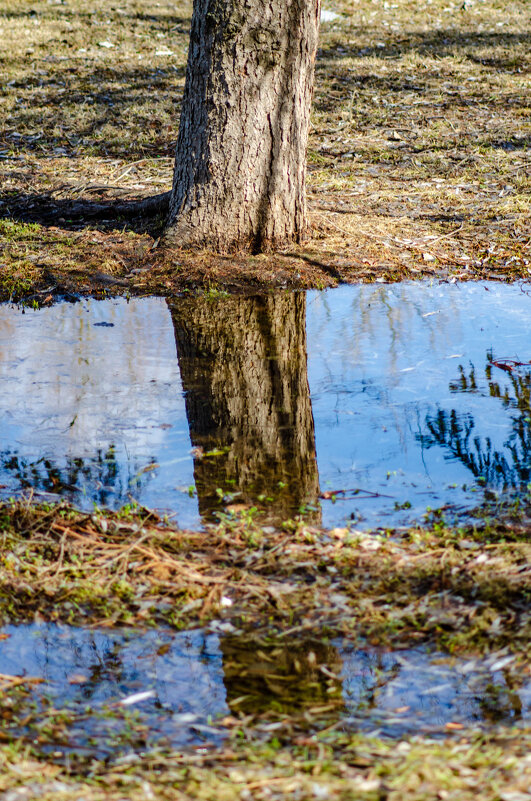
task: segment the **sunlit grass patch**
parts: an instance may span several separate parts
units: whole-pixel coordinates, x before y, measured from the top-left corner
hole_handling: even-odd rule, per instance
[[[10,241],[22,240],[36,238],[39,236],[41,229],[40,225],[34,224],[21,223],[10,220],[0,220],[0,236]]]
[[[22,259],[11,260],[7,263],[0,263],[0,296],[13,300],[18,299],[28,294],[32,289],[42,278],[42,270],[26,260]]]
[[[530,118],[527,80],[531,66],[527,3],[421,1],[339,0],[329,8],[340,16],[322,24],[308,160],[308,181],[312,238],[302,250],[290,249],[290,260],[303,255],[290,271],[289,286],[324,286],[336,280],[396,280],[427,275],[515,280],[529,275]],[[126,0],[112,7],[100,0],[87,9],[79,2],[39,4],[4,0],[0,9],[0,58],[5,79],[0,97],[0,110],[4,123],[0,137],[1,211],[6,218],[17,216],[35,220],[44,199],[62,204],[81,199],[114,202],[156,194],[170,189],[187,52],[192,4]],[[190,284],[209,283],[212,259],[188,260],[173,277],[163,254],[154,252],[148,266],[160,266],[165,278],[144,276],[141,291],[174,291]],[[242,269],[217,263],[216,282],[229,284]],[[436,240],[435,263],[425,263],[423,255]],[[47,240],[47,263],[54,259],[58,243]],[[120,230],[120,220],[97,225],[105,231]],[[79,242],[81,264],[97,265],[94,252],[84,259]],[[67,215],[55,222],[58,227],[72,227]],[[250,270],[244,274],[253,284],[261,279]],[[85,286],[95,287],[87,265]],[[26,239],[31,255],[37,240]],[[64,278],[57,258],[59,283]],[[152,244],[159,233],[149,230]]]
[[[341,18],[323,27],[322,46],[318,61],[310,175],[314,209],[329,193],[330,212],[325,223],[319,208],[314,224],[325,233],[320,245],[328,254],[348,242],[358,250],[366,247],[370,270],[392,278],[391,264],[398,268],[405,251],[390,235],[377,256],[355,231],[361,203],[365,230],[382,223],[391,231],[401,218],[413,232],[408,249],[419,261],[430,239],[444,239],[437,249],[437,262],[460,278],[487,274],[511,277],[527,273],[528,263],[520,248],[529,249],[529,121],[525,113],[529,64],[529,35],[522,24],[526,13],[525,3],[513,4],[510,11],[491,2],[460,5],[455,3],[367,3],[340,3]],[[505,243],[496,260],[487,259],[487,248]],[[344,199],[353,192],[348,201],[353,217],[337,202]]]

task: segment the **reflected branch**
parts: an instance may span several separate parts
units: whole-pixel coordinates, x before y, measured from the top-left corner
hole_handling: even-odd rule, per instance
[[[25,459],[15,451],[9,450],[0,453],[0,468],[16,479],[21,489],[31,489],[35,491],[58,495],[86,507],[88,500],[102,506],[110,505],[115,506],[128,502],[133,491],[138,492],[152,477],[150,466],[156,464],[153,458],[148,466],[123,465],[118,459],[114,445],[110,445],[106,450],[98,449],[92,459],[72,456],[66,456],[62,464],[57,460],[47,456],[34,460]]]
[[[511,433],[500,449],[494,446],[490,437],[476,434],[476,424],[472,415],[459,413],[455,408],[449,411],[439,409],[435,415],[427,415],[426,420],[427,433],[420,434],[418,438],[423,447],[442,446],[471,471],[475,478],[488,485],[504,488],[526,488],[531,476],[531,373],[528,366],[523,363],[511,362],[512,366],[494,361],[492,352],[488,350],[484,371],[485,381],[478,379],[474,365],[467,370],[460,364],[458,378],[448,384],[452,393],[469,393],[480,397],[498,399],[509,414]]]

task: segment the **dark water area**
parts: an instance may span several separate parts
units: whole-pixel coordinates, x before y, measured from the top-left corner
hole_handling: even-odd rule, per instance
[[[475,659],[453,657],[421,648],[390,652],[359,648],[340,638],[325,644],[314,641],[294,641],[284,647],[246,645],[243,637],[199,630],[178,633],[164,630],[146,632],[77,628],[52,624],[5,626],[0,631],[0,675],[44,680],[39,685],[28,681],[24,693],[3,692],[0,701],[3,738],[25,737],[58,757],[73,753],[103,757],[127,754],[134,747],[164,747],[181,748],[220,743],[225,735],[223,720],[227,715],[262,714],[268,711],[297,715],[330,705],[341,730],[375,732],[383,736],[398,737],[413,733],[441,735],[465,725],[483,729],[501,724],[518,726],[529,721],[531,710],[531,677],[505,652]],[[69,723],[42,723],[54,717]]]
[[[149,507],[171,512],[180,526],[195,526],[231,504],[259,505],[268,509],[272,519],[281,520],[303,511],[326,526],[353,524],[356,528],[393,527],[422,521],[429,508],[446,507],[448,516],[474,508],[493,494],[526,493],[531,477],[531,306],[530,287],[481,282],[456,285],[434,283],[346,286],[329,291],[259,297],[181,298],[168,303],[160,298],[85,301],[34,311],[8,305],[0,306],[0,493],[5,499],[33,487],[38,499],[66,498],[88,510],[95,504],[115,509],[133,499]]]

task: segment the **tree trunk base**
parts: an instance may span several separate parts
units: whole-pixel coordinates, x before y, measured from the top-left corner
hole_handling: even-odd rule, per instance
[[[305,192],[306,153],[319,22],[319,0],[274,0],[266,4],[259,0],[194,0],[194,5],[186,79],[176,153],[173,185],[164,243],[188,249],[203,248],[222,253],[272,251],[305,238],[307,231]]]
[[[299,231],[280,237],[265,239],[259,236],[253,237],[243,237],[236,235],[231,236],[229,231],[221,232],[216,230],[212,231],[204,231],[202,226],[196,226],[179,217],[174,224],[166,227],[160,239],[160,247],[173,247],[188,250],[207,250],[221,255],[244,254],[255,254],[279,251],[292,244],[298,244],[309,239],[309,227],[305,226],[304,231]]]

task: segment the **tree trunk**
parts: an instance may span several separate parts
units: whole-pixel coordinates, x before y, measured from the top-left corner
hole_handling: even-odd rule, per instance
[[[169,243],[184,247],[207,247],[222,252],[241,250],[261,251],[303,238],[306,230],[305,187],[305,162],[319,20],[319,0],[194,0],[186,80],[176,154],[173,187],[165,238]]]
[[[305,297],[302,293],[252,298],[231,297],[216,302],[205,298],[178,299],[171,307],[180,369],[192,445],[198,449],[194,464],[194,474],[200,513],[207,514],[220,507],[219,490],[226,494],[235,493],[236,501],[254,505],[261,496],[272,510],[275,518],[284,519],[297,513],[301,506],[318,506],[319,489],[313,420],[307,375],[305,321]]]

